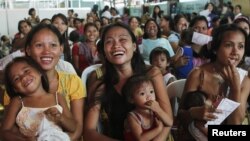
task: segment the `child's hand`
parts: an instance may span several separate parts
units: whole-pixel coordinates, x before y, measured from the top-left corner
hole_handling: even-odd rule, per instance
[[[60,122],[61,118],[62,118],[62,114],[59,112],[57,108],[53,107],[51,108],[50,108],[45,111],[44,112],[46,116],[48,119],[48,120],[53,121],[57,123]]]
[[[162,131],[164,126],[163,127],[163,122],[156,117],[155,118],[156,127],[154,127],[158,129],[158,131]]]
[[[150,100],[145,103],[146,107],[156,113],[157,113],[157,111],[160,107],[159,103],[157,101],[153,100]]]

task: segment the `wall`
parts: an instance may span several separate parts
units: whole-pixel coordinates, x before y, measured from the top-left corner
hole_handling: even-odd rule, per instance
[[[18,31],[17,27],[18,25],[19,20],[21,20],[28,17],[28,9],[7,9],[9,10],[0,9],[0,18],[1,16],[0,25],[0,35],[8,35],[12,38]],[[62,9],[58,8],[56,9],[52,8],[54,9],[38,9],[37,12],[37,16],[38,14],[41,20],[44,18],[51,18],[54,14],[61,13],[65,14],[67,17],[67,10],[69,10],[64,8]],[[86,15],[89,11],[90,13],[91,8],[74,8],[75,13],[78,13],[79,18],[86,18]]]
[[[232,5],[234,6],[238,4],[241,5],[242,9],[242,13],[245,15],[250,16],[250,9],[249,11],[250,7],[250,0],[230,0],[232,1]]]

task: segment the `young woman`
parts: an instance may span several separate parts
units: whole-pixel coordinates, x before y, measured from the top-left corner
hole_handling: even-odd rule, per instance
[[[183,96],[181,100],[179,112],[178,117],[181,125],[183,125],[185,130],[187,126],[192,120],[203,120],[208,121],[212,120],[216,118],[213,112],[219,112],[213,108],[213,109],[202,106],[193,107],[188,110],[184,110],[183,104],[184,102],[186,93],[191,91],[200,90],[206,93],[209,100],[211,100],[215,108],[223,97],[227,97],[232,100],[240,103],[240,105],[233,113],[229,115],[224,124],[232,124],[237,125],[241,124],[244,120],[246,113],[246,105],[250,90],[249,86],[250,84],[250,79],[247,75],[247,72],[237,67],[237,66],[242,60],[247,42],[247,35],[245,31],[235,25],[224,25],[217,28],[213,34],[213,39],[211,43],[211,54],[210,56],[211,62],[201,66],[193,70],[188,77],[185,86]],[[181,139],[185,140],[183,133]]]
[[[136,38],[133,33],[128,26],[120,23],[116,23],[108,26],[103,29],[103,35],[100,42],[100,48],[98,48],[99,53],[103,56],[104,66],[91,74],[88,80],[87,88],[90,98],[89,104],[90,106],[86,116],[84,132],[84,136],[86,140],[123,140],[123,134],[124,128],[123,124],[126,117],[128,111],[132,109],[127,104],[125,96],[121,94],[121,90],[124,84],[128,78],[135,74],[142,73],[146,75],[151,78],[154,86],[156,95],[156,99],[159,103],[160,107],[170,116],[172,121],[172,114],[171,107],[161,72],[157,67],[146,67],[145,63],[140,55],[138,48],[136,46]],[[164,141],[168,136],[169,131],[170,127],[164,127],[161,133],[157,137],[158,140]],[[97,132],[96,129],[98,125],[99,117],[101,115],[101,121],[105,121],[102,124],[104,128],[102,134]]]

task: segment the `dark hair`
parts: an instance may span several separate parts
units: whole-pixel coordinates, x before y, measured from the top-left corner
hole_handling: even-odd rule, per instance
[[[244,16],[240,16],[234,20],[233,23],[238,24],[242,22],[244,22],[248,24],[248,25],[250,29],[250,23],[248,17]]]
[[[161,54],[164,54],[169,62],[170,60],[170,55],[167,49],[166,49],[162,47],[157,47],[153,49],[150,54],[149,57],[150,64],[152,64],[153,59],[156,55],[157,56]]]
[[[227,32],[232,31],[236,32],[237,31],[241,32],[244,35],[245,39],[245,47],[247,47],[247,43],[248,43],[247,37],[248,37],[246,32],[241,28],[234,24],[224,24],[226,25],[222,25],[217,28],[214,29],[212,33],[212,38],[213,38],[211,42],[211,47],[210,51],[211,55],[210,56],[211,62],[214,62],[215,61],[217,57],[215,53],[218,49],[219,49],[224,37],[227,33]]]
[[[60,45],[62,45],[63,41],[60,31],[53,25],[51,24],[40,24],[36,25],[36,26],[32,28],[32,30],[28,33],[25,45],[25,48],[26,56],[27,54],[26,50],[28,46],[30,46],[34,36],[40,31],[44,29],[47,29],[54,33],[57,37],[59,41]]]
[[[140,25],[140,18],[135,16],[131,16],[128,21],[129,25],[133,19],[136,19],[137,20],[139,25]]]
[[[68,27],[65,32],[62,34],[63,40],[63,49],[64,47],[63,51],[64,55],[64,60],[69,61],[67,62],[71,62],[71,58],[70,49],[68,41]],[[53,21],[54,22],[56,18],[60,18],[66,25],[67,27],[68,25],[68,21],[65,15],[61,13],[60,13],[53,15],[53,16],[51,20],[53,25]]]
[[[170,26],[172,30],[176,31],[176,26],[180,20],[181,19],[183,18],[187,20],[188,21],[187,17],[183,14],[176,14],[178,15],[174,16],[173,22],[171,22]]]
[[[157,34],[157,38],[161,38],[161,29],[159,25],[157,23],[155,19],[151,18],[147,20],[145,24],[144,29],[143,39],[148,39],[149,38],[147,33],[146,31],[147,25],[150,24],[148,23],[152,21],[153,22],[156,24],[158,30]]]
[[[49,18],[45,18],[43,19],[42,19],[40,23],[45,23],[45,21],[49,21],[51,24],[51,20]]]
[[[95,23],[86,23],[84,26],[84,33],[86,33],[86,30],[90,27],[94,27],[98,30],[96,31],[99,31],[98,28]]]
[[[154,6],[152,17],[156,20],[157,16],[161,18],[162,16],[161,9],[159,5],[155,5],[157,6]],[[159,14],[158,12],[156,16],[155,9],[158,8],[159,10]]]
[[[79,33],[75,30],[71,32],[69,36],[69,39],[74,43],[78,41],[79,41],[79,37],[80,37]]]
[[[240,6],[239,4],[235,6],[235,8],[238,7],[241,11],[242,9],[241,4]]]
[[[181,47],[186,45],[190,45],[193,44],[192,41],[193,33],[194,33],[193,29],[189,28],[187,29],[185,29],[181,32],[179,44]]]
[[[21,26],[23,23],[27,23],[27,26],[28,24],[31,28],[32,27],[31,23],[27,20],[20,20],[18,23],[18,30],[20,34],[21,32]]]
[[[192,107],[194,107],[203,106],[205,103],[206,97],[207,99],[207,94],[204,92],[200,90],[195,90],[197,91],[192,91],[185,94],[185,98],[183,102],[184,109],[188,110],[189,109]]]
[[[26,63],[30,66],[35,69],[40,73],[41,73],[41,77],[42,85],[45,91],[48,92],[49,92],[49,82],[46,74],[38,63],[31,58],[29,57],[16,57],[18,58],[14,58],[10,63],[8,63],[4,71],[4,77],[6,90],[10,98],[12,98],[16,96],[21,96],[24,94],[16,92],[13,87],[13,82],[11,81],[12,79],[10,77],[10,71],[14,66],[15,68],[15,64],[20,63]]]
[[[35,11],[35,9],[34,8],[30,8],[28,12],[28,13],[31,17],[33,11]]]
[[[137,74],[135,75],[134,75],[127,79],[127,80],[122,89],[122,95],[126,96],[127,101],[130,102],[133,96],[133,95],[137,89],[137,88],[141,87],[142,84],[147,83],[151,83],[152,85],[152,80],[149,78],[151,77],[149,77],[144,74]]]
[[[110,101],[110,94],[112,90],[111,89],[114,85],[118,83],[120,78],[115,68],[111,62],[109,62],[105,56],[104,48],[105,46],[104,45],[106,33],[113,29],[113,28],[117,28],[117,27],[125,29],[129,34],[131,37],[133,43],[136,44],[136,38],[135,36],[129,27],[129,26],[122,23],[115,23],[113,24],[107,25],[102,31],[101,38],[98,44],[98,46],[97,48],[100,55],[100,59],[101,57],[104,65],[105,65],[104,70],[105,73],[103,79],[103,83],[104,83],[106,88],[104,98],[102,97],[97,98],[96,101],[104,100],[105,104],[107,105],[111,104]],[[142,57],[140,53],[138,48],[136,48],[136,49],[131,60],[131,64],[132,68],[134,74],[145,74],[146,72],[146,66]]]
[[[205,16],[195,16],[191,21],[189,27],[193,28],[194,25],[199,21],[205,21],[208,28],[208,22]]]
[[[69,9],[68,12],[74,13],[74,10],[73,9]]]
[[[75,18],[74,17],[73,22],[75,25],[77,21],[81,22],[82,24],[83,20],[79,18]]]

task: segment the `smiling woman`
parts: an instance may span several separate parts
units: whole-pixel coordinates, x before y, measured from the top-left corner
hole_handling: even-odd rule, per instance
[[[128,26],[120,23],[116,23],[108,26],[103,29],[102,37],[100,43],[99,53],[103,56],[104,60],[104,67],[92,73],[89,78],[89,83],[87,88],[90,98],[90,107],[88,110],[86,117],[84,136],[86,140],[114,140],[112,139],[120,140],[124,139],[123,135],[124,129],[124,121],[129,110],[131,110],[131,106],[126,100],[125,96],[121,94],[121,90],[124,84],[128,78],[135,74],[142,74],[147,76],[151,78],[153,86],[155,89],[156,100],[158,101],[160,106],[167,114],[170,118],[170,124],[172,124],[172,113],[170,104],[161,73],[159,69],[155,67],[150,67],[146,66],[142,58],[136,45],[136,37]],[[156,138],[162,141],[166,140],[170,128],[164,127],[163,129]],[[102,134],[97,132],[96,129],[98,125],[99,115],[101,115],[101,119],[104,129]]]

